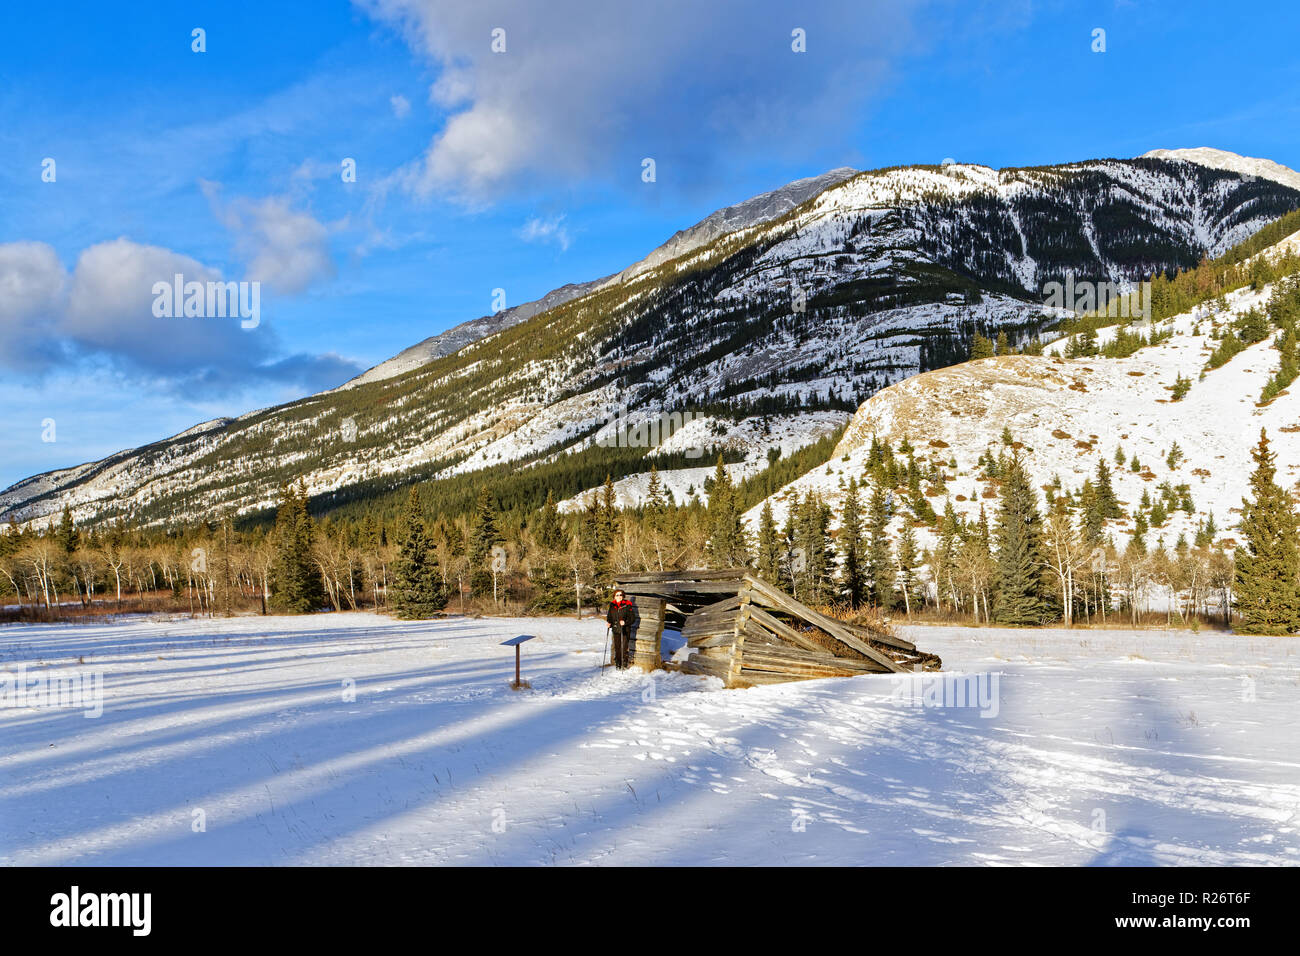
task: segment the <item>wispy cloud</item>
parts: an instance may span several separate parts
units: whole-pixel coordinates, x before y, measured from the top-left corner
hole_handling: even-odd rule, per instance
[[[272,196],[257,200],[242,198],[226,203],[220,199],[220,185],[202,180],[201,186],[217,218],[234,237],[237,251],[247,262],[247,279],[266,283],[274,290],[288,294],[301,292],[317,281],[332,277],[336,272],[329,248],[329,228],[309,213],[293,209],[287,196]]]
[[[612,4],[583,0],[552,0],[548,3],[486,4],[478,0],[353,0],[373,17],[392,25],[439,70],[430,90],[430,104],[449,115],[407,183],[416,194],[482,198],[512,186],[595,175],[608,179],[639,176],[642,157],[656,158],[662,179],[699,174],[713,164],[726,164],[757,148],[777,151],[804,150],[811,130],[823,139],[853,128],[855,115],[888,75],[894,58],[913,46],[912,12],[921,2],[832,0],[795,9],[762,0],[730,0],[702,5],[692,0],[665,0],[652,4]],[[796,51],[795,31],[803,37],[803,52]]]
[[[557,245],[564,251],[568,249],[571,243],[571,238],[567,229],[563,224],[564,214],[547,219],[536,217],[530,218],[518,232],[519,237],[527,242],[548,243],[553,243]]]

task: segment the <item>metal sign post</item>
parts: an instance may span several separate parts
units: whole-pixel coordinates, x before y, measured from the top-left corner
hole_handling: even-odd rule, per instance
[[[525,642],[536,638],[536,635],[520,635],[502,642],[500,646],[514,646],[516,653],[515,681],[509,686],[516,690],[524,688],[529,688],[531,685],[521,680],[520,668],[521,666],[521,645]]]

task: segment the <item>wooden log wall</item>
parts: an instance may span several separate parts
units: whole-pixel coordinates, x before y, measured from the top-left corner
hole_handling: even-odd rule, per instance
[[[662,668],[662,636],[664,631],[666,602],[660,598],[639,595],[631,597],[638,609],[641,621],[632,644],[631,653],[632,664],[646,671],[654,671]]]

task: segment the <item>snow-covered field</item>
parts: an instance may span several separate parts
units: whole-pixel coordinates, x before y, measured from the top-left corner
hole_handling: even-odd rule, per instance
[[[1300,667],[1296,640],[1153,632],[916,628],[908,635],[997,696],[983,707],[909,705],[911,678],[861,677],[726,692],[705,678],[600,671],[604,624],[555,619],[399,622],[366,613],[214,621],[130,619],[115,624],[0,628],[0,669],[103,671],[103,714],[91,720],[75,709],[0,709],[0,864],[1294,864],[1300,861],[1300,742],[1295,733]],[[541,636],[524,647],[525,692],[508,689],[514,655],[498,642],[523,631]]]

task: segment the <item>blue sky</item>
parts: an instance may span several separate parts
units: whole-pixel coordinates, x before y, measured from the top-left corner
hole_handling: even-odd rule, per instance
[[[240,3],[50,3],[7,7],[0,43],[0,398],[8,412],[0,438],[0,485],[164,437],[207,418],[244,412],[332,386],[428,336],[489,311],[497,287],[516,305],[562,284],[615,272],[716,208],[842,164],[863,168],[954,159],[1001,167],[1139,154],[1151,148],[1209,145],[1300,167],[1300,60],[1293,51],[1300,10],[1286,2],[868,2],[864,0],[621,3],[382,0]],[[261,325],[246,331],[233,319],[155,317],[149,287],[174,273],[261,283]],[[643,158],[656,159],[656,182],[641,181]],[[793,29],[806,31],[806,53],[791,50]],[[356,160],[356,182],[342,181],[343,160]],[[1105,30],[1105,53],[1092,51],[1095,29]],[[505,52],[492,51],[494,29],[504,29]],[[192,50],[194,28],[204,29],[205,51]],[[45,159],[54,159],[54,182],[42,181]]]

